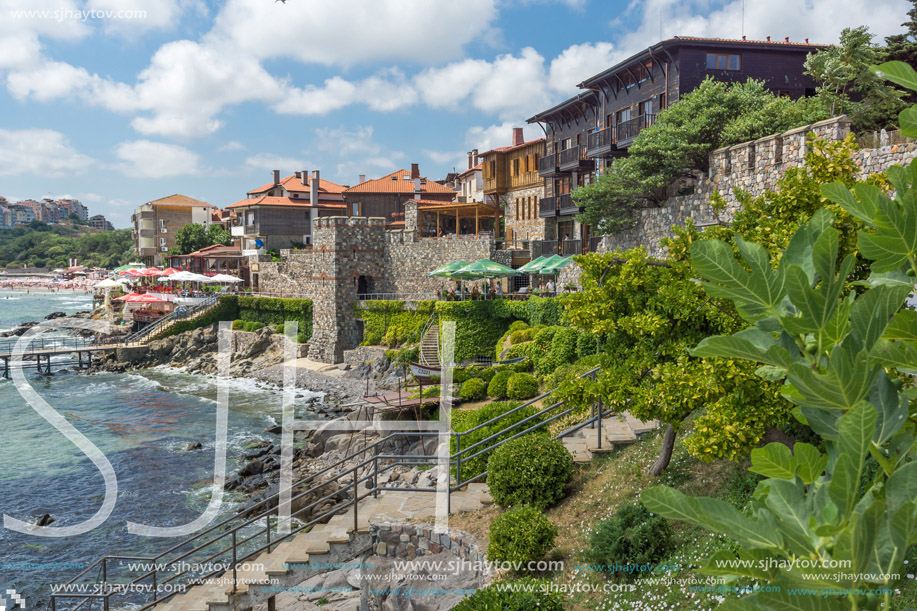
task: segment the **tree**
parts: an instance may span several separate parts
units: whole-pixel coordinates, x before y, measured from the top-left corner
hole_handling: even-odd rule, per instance
[[[625,226],[630,221],[635,208],[657,205],[674,193],[672,188],[679,178],[694,178],[700,173],[707,171],[709,155],[715,149],[817,121],[826,117],[823,109],[805,100],[792,101],[778,98],[759,81],[750,80],[744,83],[730,85],[708,78],[697,88],[661,112],[653,125],[643,129],[628,151],[628,157],[619,159],[591,185],[580,187],[573,192],[573,199],[585,209],[579,220],[591,224],[601,232],[610,232]]]
[[[909,20],[901,24],[905,29],[905,33],[892,35],[885,38],[886,47],[884,53],[886,61],[901,61],[917,68],[917,0],[911,0],[912,7],[907,13]]]
[[[831,116],[850,115],[855,131],[891,128],[896,126],[896,117],[903,107],[903,92],[886,83],[871,70],[871,66],[879,62],[883,55],[883,50],[872,42],[873,36],[865,25],[855,28],[845,28],[841,34],[839,44],[808,55],[805,64],[806,73],[817,82],[817,96]]]
[[[183,255],[188,254],[209,246],[217,244],[230,245],[232,240],[230,232],[219,225],[215,224],[206,227],[200,224],[192,223],[184,226],[176,232],[176,246],[173,250],[173,254]]]

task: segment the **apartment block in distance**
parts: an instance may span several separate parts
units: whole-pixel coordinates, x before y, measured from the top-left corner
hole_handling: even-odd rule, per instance
[[[148,202],[137,208],[131,218],[134,226],[133,234],[135,245],[135,253],[141,261],[149,265],[159,266],[168,260],[168,251],[176,245],[175,234],[185,225],[193,223],[209,226],[212,217],[213,205],[179,194],[172,195]]]

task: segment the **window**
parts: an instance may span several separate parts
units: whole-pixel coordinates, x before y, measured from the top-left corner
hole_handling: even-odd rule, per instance
[[[562,141],[562,146],[561,151],[566,150],[572,147],[572,138],[567,138]]]
[[[362,206],[361,202],[353,202],[352,205],[351,215],[354,216],[361,216],[361,212]]]
[[[166,221],[165,219],[160,219],[160,230],[163,234],[167,232],[167,228]]]
[[[647,100],[642,102],[641,102],[638,108],[639,115],[649,115],[653,114],[653,100]]]
[[[741,56],[736,54],[707,53],[707,70],[726,70],[737,71],[741,69]]]
[[[167,245],[166,238],[160,238],[160,246],[162,247],[166,247]]]
[[[662,92],[659,96],[659,106],[660,110],[666,108],[666,94]]]
[[[616,116],[616,122],[619,124],[623,122],[631,119],[631,108],[621,110],[617,111]]]

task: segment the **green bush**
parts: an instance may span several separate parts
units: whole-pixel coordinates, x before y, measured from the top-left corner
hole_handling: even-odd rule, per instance
[[[265,327],[265,323],[248,321],[244,323],[243,327],[245,331],[250,332],[255,332]]]
[[[464,401],[477,401],[486,397],[487,384],[481,378],[471,378],[462,383],[459,393],[459,397]]]
[[[585,553],[587,562],[609,566],[617,564],[626,566],[651,565],[656,564],[670,553],[674,548],[674,541],[672,531],[666,519],[660,516],[652,514],[641,504],[620,507],[612,518],[600,522],[590,538],[589,547]],[[651,573],[646,571],[631,570],[625,569],[614,574],[615,579],[631,580]]]
[[[232,321],[232,330],[243,330],[244,326],[244,321],[240,319],[237,319]]]
[[[544,383],[545,389],[553,389],[558,387],[564,382],[575,378],[589,371],[597,366],[601,363],[601,355],[592,355],[581,359],[570,365],[565,365],[558,368],[547,376]]]
[[[490,560],[501,562],[521,562],[523,566],[530,562],[541,560],[553,546],[558,531],[556,526],[536,508],[524,505],[510,509],[499,516],[491,523],[487,555]]]
[[[406,348],[399,350],[392,350],[386,351],[386,357],[393,363],[399,365],[407,365],[412,362],[417,362],[420,350],[417,346],[410,348]]]
[[[279,334],[283,334],[284,332],[284,324],[278,324],[276,325],[275,326],[275,332]]]
[[[219,297],[217,304],[211,309],[194,319],[176,321],[165,330],[150,339],[160,339],[178,334],[187,331],[207,327],[222,321],[232,321],[240,318],[240,313],[238,305],[239,296],[231,295],[228,295]]]
[[[564,486],[572,480],[574,468],[572,457],[560,441],[544,435],[526,435],[508,442],[494,451],[489,458],[487,482],[495,502],[502,507],[529,505],[542,510],[554,505],[563,497]]]
[[[454,432],[465,432],[493,419],[519,406],[520,402],[508,401],[497,401],[480,407],[474,410],[455,410],[452,414],[452,427]],[[486,471],[489,451],[467,461],[464,460],[464,456],[469,456],[492,446],[502,440],[510,437],[540,422],[541,416],[497,436],[485,446],[480,446],[463,456],[461,476],[463,481]],[[507,416],[499,421],[461,437],[461,448],[466,449],[483,440],[502,431],[540,411],[534,406],[528,406]],[[451,435],[451,455],[457,452],[456,437]],[[547,435],[546,431],[540,430],[533,433]]]
[[[526,373],[516,373],[510,377],[507,383],[507,394],[508,398],[522,400],[529,399],[538,395],[539,389],[537,380],[533,375]]]
[[[497,373],[493,378],[488,386],[487,391],[488,396],[498,399],[507,399],[507,382],[515,373],[510,370],[504,370]]]
[[[362,345],[376,345],[383,344],[393,347],[401,343],[419,341],[421,332],[433,309],[433,301],[424,301],[418,302],[415,310],[408,310],[404,301],[395,300],[373,300],[355,303],[355,316],[363,321],[364,331]],[[390,333],[392,327],[400,327],[397,331]]]
[[[510,341],[513,345],[532,340],[533,333],[531,329],[524,329],[512,332],[509,337]]]
[[[495,583],[485,588],[477,590],[473,595],[462,600],[457,606],[453,607],[453,611],[535,611],[563,611],[563,607],[560,597],[557,593],[550,590],[551,582],[543,579],[537,580],[527,577],[509,581],[507,584]]]
[[[597,337],[589,333],[580,333],[577,338],[576,349],[577,357],[581,359],[587,356],[593,355],[599,353],[599,342]]]
[[[310,337],[305,333],[299,333],[297,336],[297,343],[302,344],[304,344],[309,343]]]
[[[386,345],[393,348],[405,342],[409,338],[409,333],[407,329],[401,325],[396,324],[390,326],[382,338],[382,344]]]
[[[514,332],[529,329],[529,325],[525,321],[517,320],[510,324],[509,328],[509,332]]]
[[[241,296],[238,298],[239,318],[244,320],[273,326],[295,321],[298,326],[298,334],[304,335],[307,342],[312,333],[313,315],[313,308],[312,301],[307,299],[288,299]]]

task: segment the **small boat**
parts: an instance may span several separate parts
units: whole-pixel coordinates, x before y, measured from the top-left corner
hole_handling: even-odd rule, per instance
[[[412,362],[410,364],[411,373],[418,378],[424,378],[441,377],[442,373],[441,367],[424,365]]]

